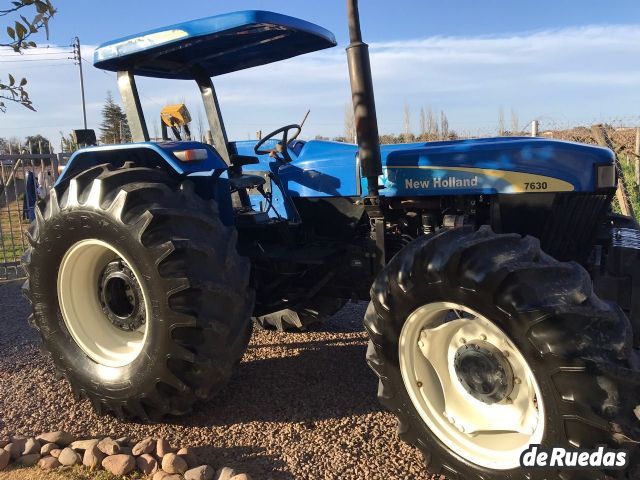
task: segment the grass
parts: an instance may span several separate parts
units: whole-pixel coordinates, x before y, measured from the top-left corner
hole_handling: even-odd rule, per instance
[[[629,197],[636,219],[636,220],[640,221],[640,190],[635,180],[635,157],[626,157],[620,156],[620,162],[625,183]],[[616,201],[615,207],[618,212],[620,211]]]
[[[123,477],[115,476],[103,470],[92,471],[80,466],[74,467],[62,467],[53,471],[45,472],[36,467],[30,468],[22,468],[20,469],[14,468],[0,473],[0,480],[121,480],[125,479],[130,480],[140,480],[146,477],[139,472]]]

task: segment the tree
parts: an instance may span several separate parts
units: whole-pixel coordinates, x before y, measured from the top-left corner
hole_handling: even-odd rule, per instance
[[[425,137],[427,133],[427,122],[426,113],[424,107],[421,107],[420,112],[420,137]]]
[[[75,152],[79,148],[77,144],[74,139],[74,135],[71,133],[67,136],[60,130],[61,141],[62,153],[70,153]]]
[[[446,141],[449,137],[450,131],[449,133],[449,128],[448,119],[444,111],[441,111],[440,114],[441,119],[440,120],[441,138]]]
[[[102,111],[103,122],[100,126],[100,142],[103,144],[116,144],[131,142],[131,133],[126,116],[121,107],[115,103],[111,92],[107,92],[107,96],[105,104]]]
[[[498,127],[498,136],[504,136],[505,134],[505,124],[504,111],[502,107],[501,106],[499,110]]]
[[[428,140],[438,140],[440,135],[439,131],[439,127],[437,118],[435,117],[431,108],[429,107],[427,114],[427,130]]]
[[[50,19],[55,15],[56,11],[50,0],[14,0],[8,5],[0,8],[0,17],[10,17],[6,19],[8,25],[6,29],[8,41],[0,41],[0,47],[11,48],[15,53],[20,53],[24,50],[37,47],[36,43],[30,38],[44,28],[48,40],[49,31],[48,27]],[[36,111],[26,89],[27,79],[23,78],[18,81],[13,75],[7,73],[8,82],[6,84],[0,77],[0,112],[4,113],[7,109],[7,102],[18,103],[31,110]]]
[[[50,153],[50,141],[45,137],[40,134],[36,134],[25,138],[25,143],[28,147],[30,145],[32,152],[36,154],[41,154]]]
[[[353,107],[349,102],[345,106],[345,132],[344,136],[346,142],[356,142],[356,132],[355,119]]]
[[[411,133],[411,113],[409,105],[406,101],[404,107],[403,118],[404,134],[408,137]]]
[[[514,135],[520,132],[519,121],[519,119],[518,114],[516,110],[512,108],[511,111],[511,134]]]

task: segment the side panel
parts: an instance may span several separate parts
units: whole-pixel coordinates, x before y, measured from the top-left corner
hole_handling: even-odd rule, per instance
[[[574,185],[566,181],[547,176],[513,171],[492,169],[438,166],[387,166],[381,182],[385,187],[381,194],[387,196],[418,196],[439,195],[494,194],[498,193],[505,194],[529,192],[567,192],[576,190]]]

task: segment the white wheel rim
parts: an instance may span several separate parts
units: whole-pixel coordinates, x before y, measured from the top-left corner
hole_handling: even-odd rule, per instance
[[[410,315],[402,330],[399,343],[399,356],[402,378],[413,404],[428,427],[439,440],[455,453],[476,465],[496,470],[519,469],[521,453],[532,444],[540,444],[545,433],[544,408],[541,392],[534,375],[523,356],[510,340],[495,324],[476,312],[462,305],[446,302],[436,302],[421,307]],[[482,402],[467,392],[457,377],[454,361],[456,352],[466,343],[484,342],[504,352],[516,380],[512,393],[502,402],[491,404]],[[460,318],[450,319],[453,312],[461,312]]]
[[[58,272],[57,289],[60,308],[67,329],[78,346],[95,362],[106,367],[116,368],[126,366],[135,360],[140,354],[146,339],[149,311],[149,301],[142,285],[146,316],[145,323],[136,331],[126,331],[114,326],[102,309],[97,288],[101,273],[108,263],[119,258],[125,261],[137,279],[142,278],[129,259],[114,247],[100,240],[88,239],[75,244],[65,253]]]

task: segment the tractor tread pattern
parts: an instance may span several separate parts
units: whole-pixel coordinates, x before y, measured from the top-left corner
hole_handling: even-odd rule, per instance
[[[255,294],[248,288],[250,264],[236,252],[236,230],[224,226],[219,220],[213,204],[198,197],[189,182],[180,183],[161,170],[140,167],[128,162],[121,168],[105,165],[94,167],[53,188],[49,197],[36,208],[36,222],[30,227],[29,236],[32,247],[24,257],[26,271],[29,279],[37,275],[42,262],[48,261],[42,232],[61,215],[76,210],[92,210],[131,227],[138,240],[150,254],[166,295],[157,303],[164,304],[165,319],[173,327],[166,332],[170,336],[165,365],[158,365],[154,374],[157,380],[134,398],[116,400],[99,386],[79,381],[72,365],[65,363],[62,356],[52,353],[53,363],[70,384],[75,397],[88,399],[97,413],[110,412],[121,418],[158,419],[168,414],[180,415],[189,412],[196,400],[208,399],[225,385],[246,349],[251,333],[251,314]],[[33,308],[33,322],[47,350],[54,353],[57,347],[51,344],[49,320],[40,301],[42,294],[28,279],[22,289]]]
[[[628,480],[640,478],[638,442],[640,438],[640,421],[634,414],[640,394],[640,377],[632,344],[631,324],[616,305],[606,303],[594,295],[588,274],[576,263],[560,263],[540,250],[539,242],[536,238],[494,234],[488,226],[475,231],[468,229],[443,230],[416,240],[395,256],[377,278],[371,289],[371,301],[365,316],[365,327],[370,340],[366,361],[379,379],[378,401],[398,417],[398,436],[423,451],[432,473],[469,480],[494,479],[514,480],[522,478],[522,472],[488,470],[457,459],[426,427],[408,396],[400,374],[398,341],[404,321],[417,308],[432,301],[454,301],[482,311],[477,305],[495,309],[495,316],[504,319],[501,325],[521,351],[528,350],[545,378],[537,380],[551,388],[553,397],[558,398],[556,418],[559,428],[544,438],[570,449],[573,441],[585,448],[593,448],[600,443],[632,451],[631,466],[624,471],[605,472],[612,477]],[[603,478],[605,473],[570,471],[556,472],[534,470],[526,476],[532,480],[575,480]]]

